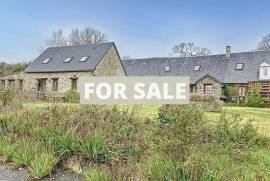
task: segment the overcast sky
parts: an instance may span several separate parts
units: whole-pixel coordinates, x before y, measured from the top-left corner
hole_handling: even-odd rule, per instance
[[[45,40],[49,37],[52,30],[62,29],[67,33],[73,28],[81,28],[88,25],[99,29],[108,35],[110,40],[115,42],[119,50],[121,56],[128,55],[134,58],[165,56],[169,55],[174,44],[185,41],[189,41],[193,42],[197,45],[210,48],[213,54],[224,53],[226,45],[232,45],[232,52],[247,51],[254,50],[260,38],[270,32],[270,0],[264,0],[257,1],[253,0],[228,0],[224,1],[210,0],[102,0],[36,0],[8,0],[1,1],[0,10],[0,61],[13,62],[29,61],[37,57],[40,53],[39,49],[43,45]]]

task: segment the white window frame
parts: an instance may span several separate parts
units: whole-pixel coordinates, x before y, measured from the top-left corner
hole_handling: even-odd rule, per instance
[[[194,71],[200,71],[201,66],[199,65],[195,65],[194,67]]]
[[[244,68],[244,63],[237,63],[235,69],[236,70],[243,70]],[[242,67],[237,67],[240,66]]]
[[[45,59],[42,63],[42,64],[46,64],[50,62],[51,60],[51,58],[49,58]]]
[[[69,63],[73,58],[74,57],[68,57],[70,58],[66,58],[63,62],[65,63]]]
[[[80,57],[82,58],[78,61],[82,62],[86,62],[88,60],[89,56],[83,56],[85,57]]]
[[[165,66],[164,69],[165,72],[169,72],[170,71],[170,67],[169,66]]]

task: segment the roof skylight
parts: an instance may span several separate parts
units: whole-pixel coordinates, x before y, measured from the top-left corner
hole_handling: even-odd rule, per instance
[[[65,63],[69,63],[72,59],[72,57],[68,57],[70,58],[66,58],[63,62]]]
[[[89,56],[85,56],[81,58],[80,61],[81,62],[86,62]]]
[[[49,63],[51,60],[51,58],[48,58],[46,59],[41,63],[45,64]]]
[[[165,66],[164,69],[165,73],[166,72],[170,71],[170,67],[169,66]]]
[[[243,70],[244,64],[242,63],[237,63],[235,69],[236,70]]]
[[[194,71],[199,71],[201,66],[199,65],[195,65],[194,67]]]

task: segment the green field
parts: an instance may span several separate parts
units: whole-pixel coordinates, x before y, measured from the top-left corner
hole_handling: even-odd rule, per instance
[[[254,124],[258,125],[259,130],[269,135],[270,131],[270,108],[260,108],[240,107],[224,107],[223,113],[225,113],[226,117],[229,117],[238,114],[243,118],[243,121],[254,120]],[[153,117],[157,116],[157,113],[160,106],[158,105],[142,105],[137,108],[143,116]],[[206,112],[207,117],[211,120],[213,119],[218,120],[221,115],[221,113]]]

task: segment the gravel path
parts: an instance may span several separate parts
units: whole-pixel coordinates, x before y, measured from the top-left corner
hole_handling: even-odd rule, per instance
[[[11,167],[7,165],[0,165],[0,181],[23,181],[27,180],[27,170],[25,169],[14,169]],[[41,180],[46,181],[52,181],[50,180],[59,181],[80,181],[84,180],[79,176],[75,174],[70,171],[57,171],[56,173],[49,178],[45,178]]]

